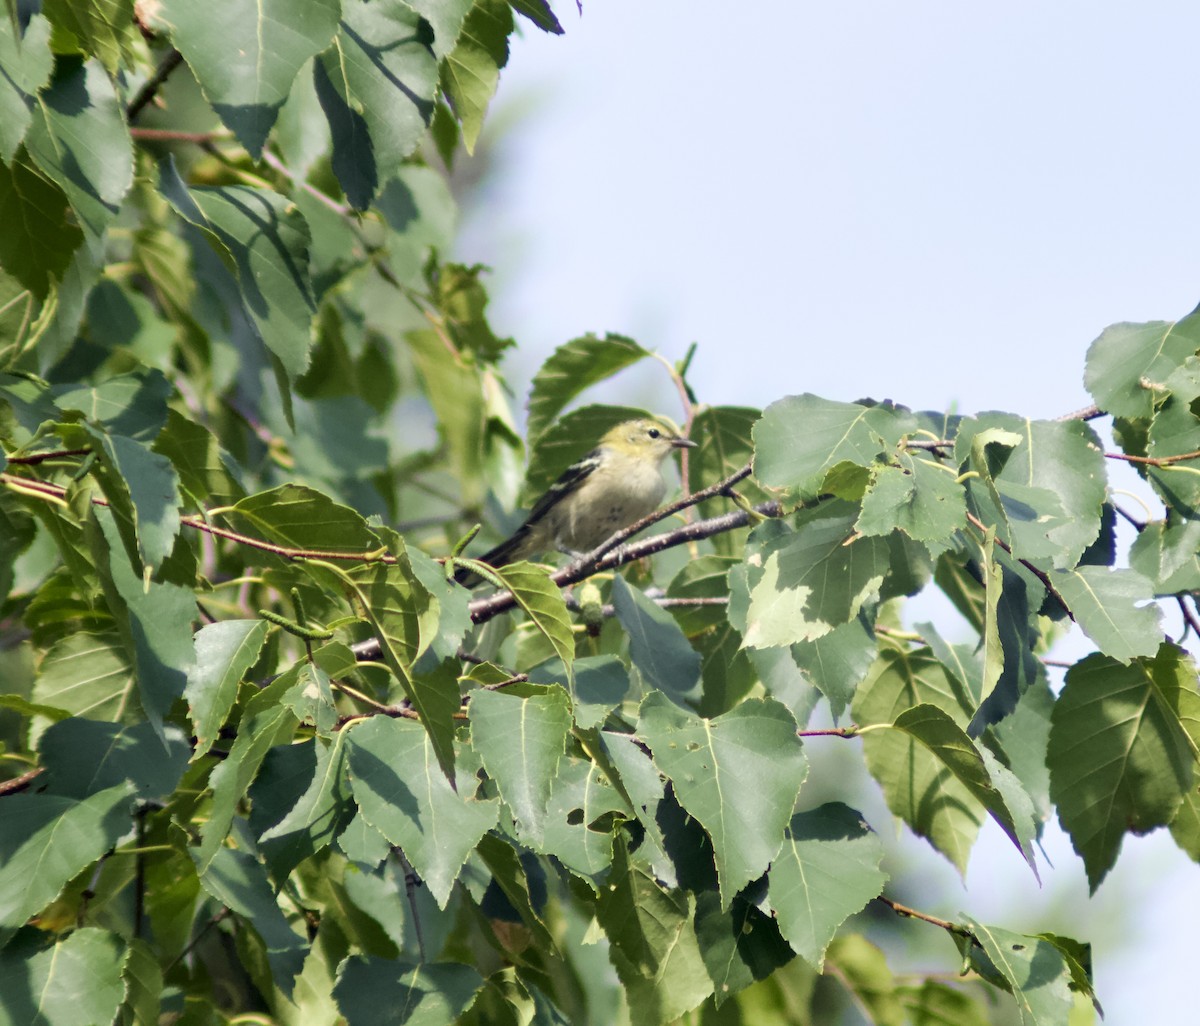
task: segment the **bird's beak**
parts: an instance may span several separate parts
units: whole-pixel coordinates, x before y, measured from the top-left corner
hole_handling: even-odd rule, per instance
[[[676,438],[671,441],[671,446],[678,448],[692,448],[697,446],[697,442],[684,438]]]

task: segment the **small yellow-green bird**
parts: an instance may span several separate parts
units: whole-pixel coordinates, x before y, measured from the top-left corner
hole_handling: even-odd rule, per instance
[[[505,541],[478,558],[490,566],[499,567],[552,550],[578,554],[590,552],[617,531],[648,515],[660,505],[667,489],[660,465],[672,450],[696,445],[663,423],[647,417],[619,423],[603,436],[596,448],[566,469],[539,499],[522,525]],[[454,576],[458,582],[474,588],[483,578],[462,568]]]

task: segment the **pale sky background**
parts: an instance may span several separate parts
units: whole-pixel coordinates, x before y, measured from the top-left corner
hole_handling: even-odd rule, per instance
[[[704,402],[763,406],[785,394],[811,391],[832,399],[889,398],[916,408],[1003,409],[1036,417],[1053,417],[1090,403],[1081,380],[1087,346],[1111,322],[1179,318],[1200,300],[1200,144],[1195,129],[1200,5],[1182,2],[838,3],[684,0],[588,0],[581,18],[570,0],[553,0],[567,35],[555,39],[527,27],[501,80],[494,125],[527,111],[496,143],[496,170],[479,205],[467,211],[458,257],[493,265],[491,317],[497,332],[516,336],[522,352],[508,366],[519,395],[551,349],[585,332],[619,331],[675,360],[698,341],[691,379]],[[1019,932],[1053,928],[1095,942],[1096,980],[1109,1025],[1194,1023],[1194,959],[1200,947],[1200,874],[1163,833],[1127,841],[1116,869],[1089,901],[1081,863],[1055,825],[1050,825],[1042,889],[996,829],[985,832],[963,890],[951,869],[918,840],[902,845],[913,856],[891,867],[908,894],[930,875],[928,910],[953,917],[960,911]],[[678,416],[671,389],[649,365],[628,386]],[[864,812],[892,844],[882,803]]]

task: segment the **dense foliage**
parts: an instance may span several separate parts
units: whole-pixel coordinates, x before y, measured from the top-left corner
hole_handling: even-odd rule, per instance
[[[848,802],[813,800],[805,753],[811,745],[854,745],[895,815],[961,872],[989,816],[1036,874],[1041,826],[1057,814],[1096,889],[1115,865],[1125,835],[1165,827],[1190,858],[1200,858],[1200,698],[1187,636],[1200,632],[1200,319],[1110,327],[1087,353],[1086,379],[1097,407],[1051,422],[1001,412],[969,417],[797,395],[755,411],[694,394],[687,371],[623,336],[581,337],[558,348],[532,381],[523,441],[502,367],[512,343],[489,328],[482,269],[445,262],[456,218],[446,170],[472,153],[516,24],[562,32],[546,0],[9,0],[0,18],[0,742],[0,1024],[213,1023],[787,1023],[834,1022],[848,1005],[878,1024],[1091,1021],[1090,949],[1081,940],[929,915],[895,901],[882,868],[889,823],[868,823]],[[493,541],[520,521],[517,510],[630,409],[578,404],[594,386],[638,363],[656,369],[696,447],[683,457],[684,496],[645,535],[555,567],[516,563],[475,596],[449,579],[476,522]],[[944,957],[921,977],[892,975],[887,927],[945,935]],[[1144,520],[1116,508],[1107,469],[1132,462],[1161,505]],[[1044,655],[1072,620],[1096,647],[1051,690]],[[969,625],[904,622],[902,600],[928,589],[943,592]],[[1089,422],[1108,417],[1119,451],[1105,452]],[[1118,553],[1116,517],[1132,522],[1133,546]]]

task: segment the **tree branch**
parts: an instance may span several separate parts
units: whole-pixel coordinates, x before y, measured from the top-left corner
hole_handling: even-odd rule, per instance
[[[159,90],[173,71],[183,62],[182,54],[176,49],[172,49],[159,64],[154,74],[144,84],[126,108],[126,121],[132,124],[147,105],[152,102]]]
[[[560,588],[580,581],[599,572],[615,568],[679,545],[709,537],[745,526],[751,521],[752,513],[741,509],[723,515],[692,523],[623,547],[619,551],[609,552],[593,563],[590,556],[585,561],[573,564],[551,575],[551,580]],[[511,592],[504,591],[486,598],[472,601],[469,606],[472,621],[478,625],[514,607],[517,602]],[[776,517],[782,515],[782,508],[778,502],[767,502],[754,507],[753,516]]]
[[[951,933],[974,940],[974,935],[969,929],[953,922],[920,911],[895,901],[883,895],[879,895],[874,899],[888,907],[898,915],[904,918],[914,918],[939,927]]]
[[[1161,468],[1167,467],[1177,463],[1200,458],[1200,450],[1187,453],[1162,457],[1148,457],[1112,452],[1104,452],[1105,458]]]

